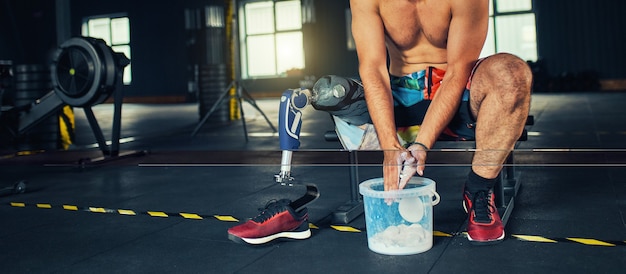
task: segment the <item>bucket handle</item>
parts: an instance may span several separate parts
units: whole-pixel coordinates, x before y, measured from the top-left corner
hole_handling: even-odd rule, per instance
[[[438,204],[439,204],[440,200],[440,195],[435,191],[431,191],[431,194],[432,192],[434,198],[431,203],[432,203],[432,206],[434,206]]]

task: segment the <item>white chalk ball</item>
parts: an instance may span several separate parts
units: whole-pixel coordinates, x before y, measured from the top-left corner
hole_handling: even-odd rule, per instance
[[[399,212],[403,219],[409,222],[414,223],[418,222],[422,219],[424,214],[424,210],[423,205],[421,201],[417,196],[412,198],[404,198],[400,200],[398,208]]]

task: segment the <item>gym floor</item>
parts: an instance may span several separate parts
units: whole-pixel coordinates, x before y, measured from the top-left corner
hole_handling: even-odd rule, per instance
[[[438,232],[431,249],[423,253],[404,256],[380,255],[369,250],[363,214],[343,226],[334,226],[328,217],[350,199],[349,153],[341,150],[340,143],[326,141],[323,135],[334,127],[328,115],[308,107],[304,112],[301,150],[294,152],[293,174],[297,182],[317,184],[321,197],[308,206],[313,235],[307,240],[278,242],[260,246],[247,246],[227,240],[227,229],[255,216],[269,200],[284,198],[296,199],[305,193],[302,185],[282,186],[274,182],[274,176],[280,169],[280,152],[277,136],[260,113],[247,102],[243,103],[249,140],[246,141],[241,121],[222,124],[208,123],[202,126],[196,136],[190,136],[200,119],[196,104],[161,105],[124,104],[122,119],[122,152],[144,151],[148,153],[115,158],[99,163],[95,160],[102,155],[81,109],[76,109],[76,143],[67,151],[36,152],[29,155],[7,152],[0,159],[1,185],[5,187],[21,180],[27,180],[26,193],[0,196],[0,247],[1,273],[417,273],[622,273],[626,267],[626,113],[624,92],[578,92],[574,93],[537,93],[533,95],[531,114],[535,124],[527,126],[529,140],[518,143],[515,161],[521,184],[511,217],[506,226],[507,239],[498,245],[476,246],[469,244],[463,233],[466,219],[461,203],[463,181],[469,169],[470,143],[439,143],[429,155],[433,160],[424,174],[435,181],[442,201],[434,207],[434,230]],[[368,159],[363,156],[358,171],[359,181],[382,176],[378,158]],[[102,104],[93,108],[106,137],[111,135],[112,104]],[[273,124],[277,124],[278,98],[255,100]],[[78,165],[81,159],[94,159],[92,163]]]

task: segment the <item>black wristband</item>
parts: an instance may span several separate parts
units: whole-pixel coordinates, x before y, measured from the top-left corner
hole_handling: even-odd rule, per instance
[[[426,151],[430,150],[429,149],[427,146],[419,142],[410,142],[408,143],[407,143],[403,146],[407,149],[412,145],[416,144],[417,145],[421,146]]]

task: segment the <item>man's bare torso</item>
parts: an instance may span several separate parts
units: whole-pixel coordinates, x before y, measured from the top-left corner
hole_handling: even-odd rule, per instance
[[[446,70],[446,51],[448,30],[450,26],[451,14],[450,3],[446,0],[379,0],[380,14],[386,30],[386,42],[390,57],[390,74],[400,76],[424,69],[431,65]]]

